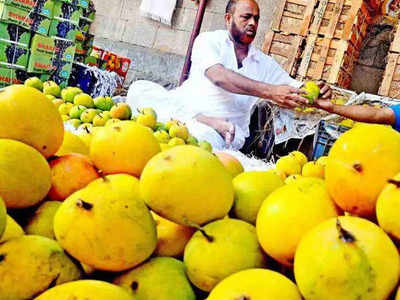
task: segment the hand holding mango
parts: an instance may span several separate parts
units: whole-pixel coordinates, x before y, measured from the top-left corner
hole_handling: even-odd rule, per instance
[[[306,81],[302,89],[305,93],[300,95],[308,99],[308,104],[314,104],[315,100],[319,98],[320,94],[320,89],[316,82],[310,81]]]

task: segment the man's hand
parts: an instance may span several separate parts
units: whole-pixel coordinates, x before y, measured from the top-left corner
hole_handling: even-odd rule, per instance
[[[321,99],[330,99],[332,96],[332,91],[331,87],[324,82],[322,81],[318,81],[317,84],[319,86],[320,90]]]
[[[223,137],[225,141],[228,146],[233,142],[235,135],[235,129],[234,125],[230,122],[228,121],[222,120],[218,122],[216,122],[215,128],[219,134]]]
[[[331,87],[324,82],[322,81],[318,81],[317,84],[319,86],[320,90],[320,98],[315,100],[312,106],[318,108],[319,108],[328,112],[332,112],[334,105],[330,100],[332,96],[332,91]]]
[[[224,139],[227,145],[230,145],[233,141],[235,137],[235,126],[230,122],[222,118],[213,117],[209,117],[201,114],[196,117],[196,120],[215,129]]]
[[[316,99],[313,105],[314,107],[319,108],[328,112],[332,112],[334,105],[329,99],[325,99],[321,98],[320,99]]]
[[[271,94],[269,98],[274,101],[275,104],[284,108],[288,108],[290,109],[306,105],[308,102],[308,100],[300,95],[302,92],[301,90],[287,85],[277,85],[272,88]]]

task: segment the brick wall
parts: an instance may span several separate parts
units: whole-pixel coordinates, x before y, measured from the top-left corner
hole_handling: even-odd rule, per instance
[[[133,69],[129,75],[130,80],[137,79],[148,79],[160,82],[165,85],[176,84],[180,74],[197,10],[196,4],[190,0],[178,0],[177,8],[174,14],[172,28],[140,16],[139,9],[141,0],[94,0],[97,14],[92,30],[96,37],[95,44],[129,57],[133,60]],[[209,0],[203,22],[202,31],[208,31],[225,28],[224,19],[224,13],[227,0]],[[277,0],[259,0],[261,15],[259,30],[255,45],[261,48],[265,33],[269,26]]]

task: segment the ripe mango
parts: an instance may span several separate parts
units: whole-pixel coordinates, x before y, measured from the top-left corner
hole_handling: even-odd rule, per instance
[[[173,299],[180,300],[195,300],[196,298],[193,290],[185,274],[185,267],[183,263],[176,259],[168,257],[156,257],[136,268],[118,277],[114,281],[114,283],[126,289],[136,300],[169,300]]]
[[[211,222],[195,233],[185,248],[184,261],[190,281],[201,290],[206,291],[210,291],[222,280],[230,275],[242,270],[252,268],[261,268],[266,266],[265,256],[260,247],[257,240],[256,230],[254,226],[246,222],[239,220],[226,218],[222,220]]]
[[[143,171],[140,181],[141,196],[149,207],[158,214],[176,223],[183,225],[203,224],[213,220],[222,218],[227,215],[233,203],[234,197],[232,181],[232,177],[219,160],[212,154],[198,147],[189,145],[184,145],[171,148],[156,155],[149,161]]]
[[[256,300],[264,300],[269,299],[273,300],[277,299],[288,300],[300,300],[302,299],[297,287],[294,283],[284,276],[276,272],[265,269],[248,269],[234,274],[228,277],[218,284],[211,292],[207,300],[245,299]]]
[[[92,182],[86,187],[74,193],[62,203],[54,218],[54,231],[57,240],[66,251],[81,262],[99,270],[119,272],[132,268],[146,260],[155,250],[157,242],[156,228],[155,223],[147,207],[139,195],[139,182],[135,177],[125,174],[117,174],[98,179]]]
[[[375,224],[367,220],[356,217],[345,216],[327,220],[314,227],[303,237],[297,249],[294,264],[295,279],[302,294],[305,299],[343,300],[358,299],[386,299],[397,285],[400,268],[399,255],[395,246],[388,236]]]
[[[25,226],[25,231],[27,234],[43,236],[51,239],[55,239],[53,228],[53,224],[54,216],[61,204],[61,202],[57,201],[46,201],[40,205],[40,206],[35,212],[34,216],[31,217],[26,227]]]
[[[63,284],[50,289],[34,299],[35,300],[95,300],[136,300],[131,296],[122,288],[107,282],[95,280],[80,280]]]
[[[29,299],[51,287],[62,283],[79,279],[81,275],[81,271],[77,267],[64,252],[62,248],[53,240],[44,237],[32,235],[22,235],[24,236],[12,239],[0,245],[0,275],[2,279],[0,282],[0,299],[9,300],[18,300]]]
[[[51,185],[51,177],[50,168],[45,158],[34,148],[18,141],[6,139],[0,139],[0,194],[8,208],[25,208],[39,203],[47,194]]]

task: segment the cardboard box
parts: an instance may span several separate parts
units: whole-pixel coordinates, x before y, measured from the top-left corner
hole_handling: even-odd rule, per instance
[[[90,3],[88,8],[87,9],[83,9],[82,13],[82,17],[83,17],[93,22],[95,18],[96,11],[94,7],[93,3]]]
[[[31,38],[31,32],[27,29],[19,26],[15,24],[11,24],[5,23],[0,22],[0,41],[11,41],[23,46],[28,47],[29,47],[30,42]]]
[[[76,54],[81,55],[86,55],[87,53],[87,52],[83,47],[83,42],[79,41],[76,41],[75,46],[76,44]]]
[[[76,52],[74,59],[74,62],[85,63],[86,55],[77,54]]]
[[[53,56],[42,54],[31,54],[31,55],[29,59],[27,71],[29,72],[36,73],[47,73],[53,70],[52,57]]]
[[[99,64],[99,59],[96,58],[92,56],[88,56],[84,59],[84,63],[90,66],[96,66],[96,68]]]
[[[54,18],[57,18],[67,20],[76,25],[78,25],[80,21],[80,19],[82,15],[82,9],[78,6],[72,5],[64,2],[58,1],[57,1],[54,6],[53,15]]]
[[[79,0],[79,4],[78,5],[83,8],[87,9],[88,8],[90,4],[89,0]]]
[[[82,31],[78,29],[76,31],[76,40],[79,41],[83,41],[81,42],[85,41],[85,33]]]
[[[54,55],[56,46],[55,43],[55,39],[52,37],[43,36],[38,34],[35,34],[32,39],[31,50],[32,54],[39,54],[37,55],[46,54],[52,56]]]
[[[48,81],[51,80],[51,76],[50,73],[45,73],[47,74],[41,74],[39,77],[42,82]]]
[[[76,50],[76,47],[74,42],[64,39],[59,38],[55,38],[55,55],[56,59],[63,61],[69,62],[73,63],[75,54]]]
[[[84,18],[80,18],[79,23],[79,30],[85,33],[88,33],[89,32],[92,21],[88,19]]]
[[[94,39],[94,35],[90,34],[87,34],[83,45],[83,48],[88,49],[93,47]]]
[[[29,11],[36,13],[49,18],[52,18],[53,16],[54,0],[0,0],[0,2],[4,2],[5,4],[13,6]]]
[[[50,19],[40,15],[36,14],[31,14],[33,22],[30,29],[34,32],[39,33],[43,35],[47,36],[49,31],[51,21]]]
[[[7,67],[12,67],[22,69],[26,69],[28,61],[29,55],[29,49],[14,43],[10,43],[0,42],[0,66]]]
[[[33,13],[29,12],[25,10],[8,5],[4,3],[0,3],[0,21],[12,24],[16,24],[25,28],[44,35],[47,35],[50,25],[50,19],[40,15]]]
[[[116,73],[122,77],[125,80],[126,77],[130,67],[131,63],[131,59],[123,57],[118,57],[119,61],[119,67],[120,68],[116,69]]]
[[[89,0],[57,0],[60,1],[77,6],[79,6],[86,9],[87,8],[89,7]]]
[[[54,81],[55,82],[59,85],[61,89],[63,89],[69,86],[69,77],[68,79],[60,77],[54,76],[55,75],[51,76],[50,80]]]
[[[68,86],[68,82],[71,75],[73,63],[60,60],[53,60],[53,70],[51,73],[51,79],[61,86],[63,88],[67,86]]]
[[[3,87],[14,84],[22,84],[28,77],[28,73],[24,70],[19,70],[17,69],[0,67],[0,87]]]
[[[106,70],[112,72],[117,70],[120,66],[120,62],[118,59],[118,55],[114,53],[109,51],[105,51],[103,55],[103,59],[106,63]]]
[[[57,0],[55,1],[60,1],[66,3],[76,6],[79,6],[80,2],[80,0]]]
[[[89,7],[89,0],[57,0],[60,1],[77,6],[82,7],[80,8],[85,8],[85,9]]]
[[[68,79],[72,71],[72,67],[73,63],[71,62],[64,61],[55,59],[53,59],[53,69],[52,73],[53,75],[56,74],[56,75],[65,79]]]
[[[49,33],[50,36],[63,38],[71,41],[75,41],[76,39],[76,35],[77,27],[75,24],[71,23],[67,20],[60,19],[54,18],[51,22]]]

